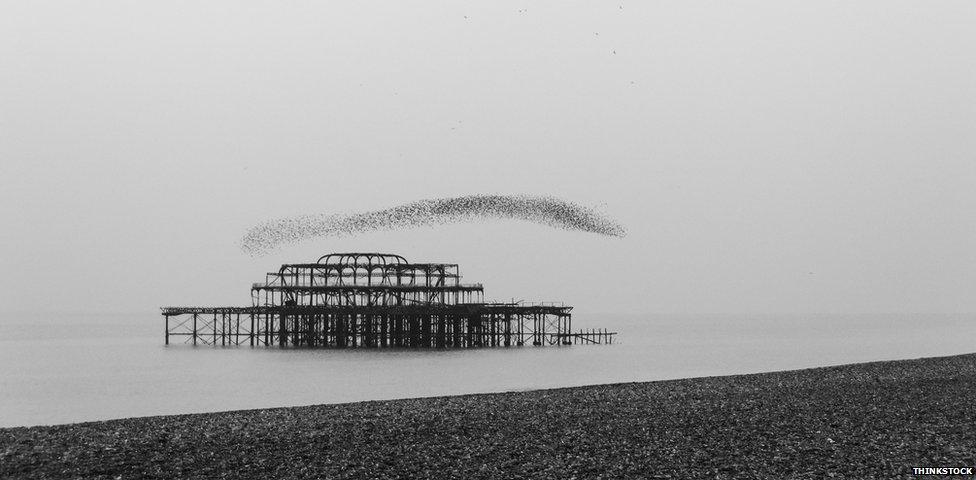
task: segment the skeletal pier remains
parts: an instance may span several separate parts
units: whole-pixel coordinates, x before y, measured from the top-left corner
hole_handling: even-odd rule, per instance
[[[315,263],[285,264],[276,272],[266,274],[265,282],[252,284],[252,307],[163,307],[167,345],[175,338],[191,344],[224,345],[327,347],[475,347],[531,345],[567,345],[581,343],[612,343],[615,333],[601,330],[572,331],[571,307],[562,304],[513,302],[505,303],[485,302],[482,284],[462,284],[457,264],[431,263],[411,263],[399,255],[375,253],[336,253],[323,256]]]

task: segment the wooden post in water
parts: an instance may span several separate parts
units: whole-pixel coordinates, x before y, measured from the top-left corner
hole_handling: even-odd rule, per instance
[[[288,330],[287,321],[288,316],[282,312],[278,317],[279,319],[279,346],[285,346],[287,333]]]

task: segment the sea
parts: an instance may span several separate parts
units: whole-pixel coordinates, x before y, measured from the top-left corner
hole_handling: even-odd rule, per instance
[[[0,427],[45,425],[132,417],[521,390],[774,371],[861,362],[951,355],[976,351],[976,316],[935,314],[821,315],[755,315],[573,314],[574,328],[605,328],[619,333],[612,345],[535,346],[436,350],[314,349],[240,346],[223,347],[164,344],[164,320],[156,311],[127,314],[0,315]]]

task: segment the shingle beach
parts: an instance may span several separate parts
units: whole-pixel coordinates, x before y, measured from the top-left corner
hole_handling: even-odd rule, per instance
[[[0,429],[0,478],[554,478],[798,478],[913,478],[912,467],[976,467],[976,354],[958,356],[861,364],[783,372],[518,392],[127,419],[53,426]]]

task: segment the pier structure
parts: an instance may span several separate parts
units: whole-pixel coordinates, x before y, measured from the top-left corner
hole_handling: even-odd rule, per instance
[[[276,272],[267,273],[264,282],[253,284],[251,290],[252,305],[248,307],[164,307],[166,343],[177,340],[196,345],[225,345],[325,347],[482,347],[530,345],[565,345],[577,343],[611,343],[615,333],[595,330],[572,332],[571,306],[561,304],[514,302],[505,303],[485,302],[482,284],[462,284],[457,264],[435,263],[412,263],[398,255],[375,253],[342,253],[322,256],[315,263],[285,264]]]

